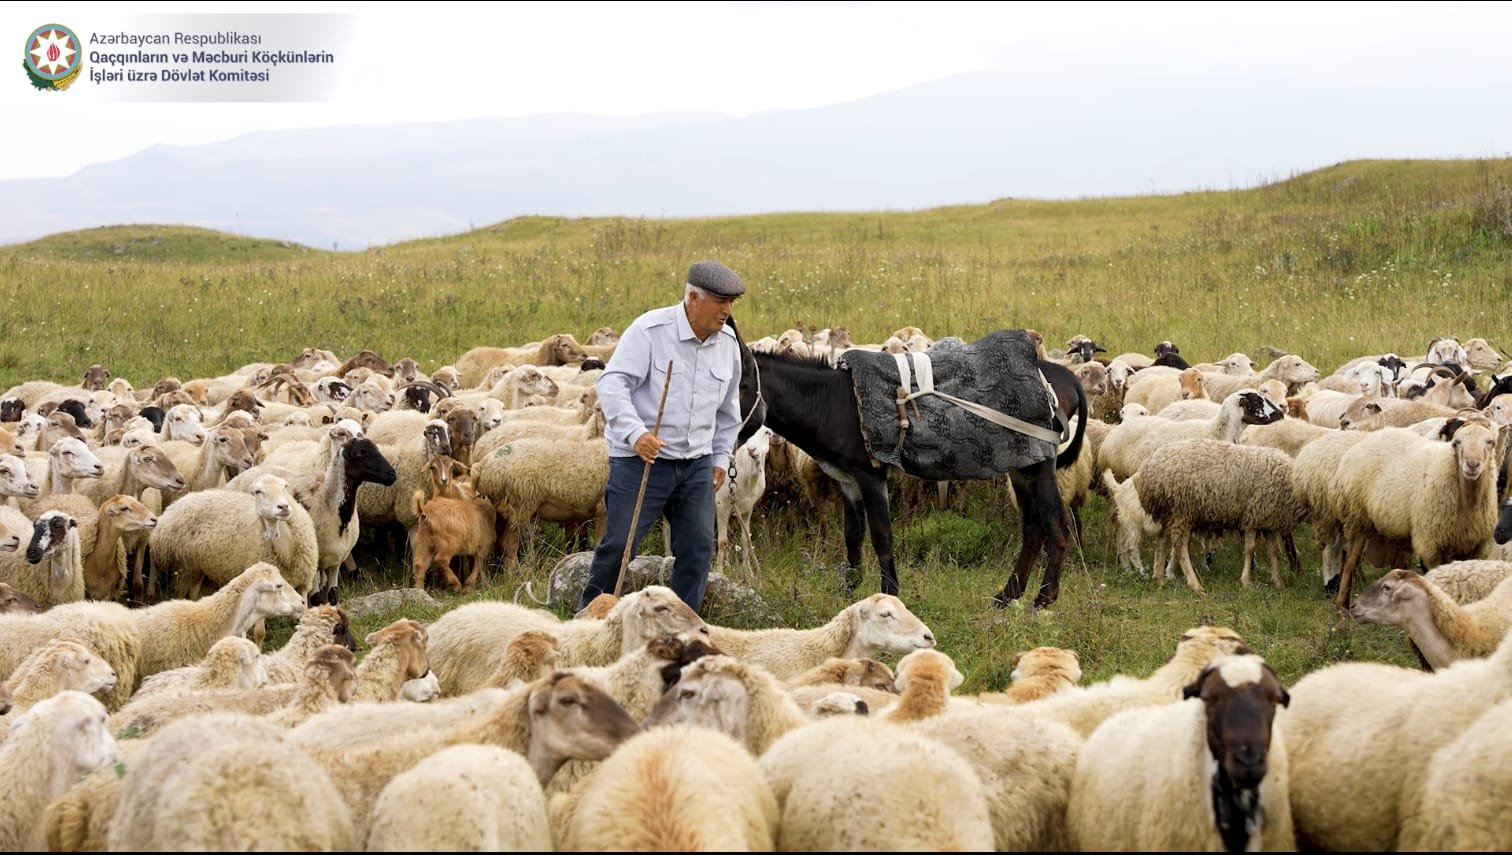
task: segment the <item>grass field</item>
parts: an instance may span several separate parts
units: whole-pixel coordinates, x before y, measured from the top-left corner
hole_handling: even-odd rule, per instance
[[[1033,326],[1053,345],[1081,332],[1116,352],[1149,350],[1169,338],[1193,361],[1273,348],[1302,354],[1326,373],[1352,356],[1389,351],[1417,356],[1437,335],[1484,336],[1500,346],[1512,342],[1512,161],[1352,161],[1252,190],[1077,201],[1003,200],[986,205],[914,212],[791,214],[697,220],[523,218],[453,236],[341,254],[181,227],[142,225],[81,231],[0,249],[0,389],[36,377],[75,384],[94,361],[143,387],[163,376],[217,376],[249,362],[287,361],[312,344],[347,355],[363,347],[434,370],[475,345],[513,345],[563,331],[582,337],[603,324],[622,330],[640,311],[677,300],[688,263],[716,257],[740,272],[751,289],[736,311],[747,337],[844,325],[856,342],[879,341],[904,324],[970,339],[998,327]],[[1308,574],[1280,590],[1239,588],[1236,538],[1220,547],[1199,598],[1178,581],[1164,587],[1117,571],[1102,498],[1084,511],[1086,543],[1068,562],[1057,607],[1038,616],[991,607],[1018,546],[1017,522],[999,486],[981,481],[966,491],[966,515],[899,513],[895,520],[902,594],[967,676],[966,692],[1004,687],[1013,652],[1046,643],[1078,650],[1089,681],[1119,672],[1146,674],[1169,656],[1182,630],[1209,622],[1234,627],[1291,682],[1320,665],[1349,658],[1415,665],[1400,630],[1341,623],[1319,589],[1316,547],[1307,531],[1297,534]],[[839,508],[826,508],[827,538],[811,509],[771,508],[755,522],[763,573],[757,588],[789,626],[819,624],[876,585],[876,566],[868,552],[864,587],[854,597],[843,590],[833,568],[843,554]],[[484,597],[509,599],[526,579],[538,590],[561,551],[560,534],[549,526],[530,540],[519,577],[494,578]],[[399,558],[378,559],[365,540],[357,554],[364,571],[343,584],[348,596],[405,583]],[[399,615],[379,615],[354,628],[367,631]]]

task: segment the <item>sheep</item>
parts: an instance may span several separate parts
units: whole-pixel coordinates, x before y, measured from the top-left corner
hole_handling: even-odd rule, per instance
[[[926,649],[911,652],[900,660],[897,671],[896,684],[899,694],[898,701],[881,715],[882,719],[895,723],[909,723],[942,714],[949,703],[951,693],[963,683],[965,679],[948,656],[936,650]]]
[[[528,630],[518,634],[506,645],[504,658],[485,683],[485,687],[513,688],[519,685],[532,682],[556,667],[559,644],[556,638],[549,633],[537,630]]]
[[[5,581],[37,601],[44,609],[85,599],[85,590],[80,531],[75,517],[61,511],[46,511],[34,521],[32,534],[24,554],[18,553],[17,557],[24,557],[25,565],[11,559],[0,558],[0,581]]]
[[[1065,814],[1082,738],[1063,723],[1027,716],[993,705],[952,705],[946,713],[906,725],[908,730],[939,741],[966,761],[980,778],[992,825],[995,851],[1064,851],[1070,848],[1066,842]]]
[[[669,588],[657,584],[625,595],[602,621],[561,621],[549,612],[508,603],[492,602],[468,603],[446,612],[430,626],[429,654],[444,695],[453,696],[481,687],[499,665],[509,640],[528,628],[548,632],[558,639],[560,666],[607,665],[655,637],[707,629],[706,623]]]
[[[398,698],[405,683],[425,676],[430,670],[428,643],[429,632],[421,623],[407,619],[400,619],[367,635],[364,640],[371,648],[357,668],[357,686],[354,700],[361,702],[388,702]]]
[[[55,638],[23,660],[3,683],[10,699],[10,716],[0,719],[0,743],[5,741],[11,724],[24,712],[43,700],[65,691],[77,691],[90,695],[113,690],[116,684],[116,675],[110,664],[81,643],[69,638]]]
[[[470,720],[486,712],[520,686],[511,689],[483,688],[458,697],[440,699],[427,703],[353,702],[337,705],[310,717],[290,729],[289,740],[306,747],[336,752],[385,740],[397,733],[419,730],[443,730]]]
[[[303,602],[281,575],[277,567],[267,562],[257,562],[248,566],[215,593],[201,600],[169,600],[132,612],[141,642],[135,677],[139,681],[159,672],[194,664],[200,661],[216,641],[227,636],[243,636],[259,621],[269,616],[295,614],[303,608]]]
[[[1063,722],[1085,738],[1111,715],[1126,709],[1162,705],[1181,700],[1183,690],[1218,656],[1250,652],[1239,635],[1227,628],[1204,625],[1189,630],[1182,635],[1171,660],[1143,680],[1121,675],[1085,687],[1073,686],[1044,698],[1019,704],[1015,711]]]
[[[1192,367],[1181,371],[1161,373],[1142,371],[1130,378],[1126,385],[1124,399],[1126,403],[1136,403],[1146,407],[1153,414],[1158,414],[1174,402],[1182,400],[1223,400],[1219,397],[1210,395],[1207,390],[1207,381],[1202,372]]]
[[[1457,412],[1456,408],[1419,400],[1406,400],[1361,398],[1350,404],[1339,418],[1338,426],[1343,430],[1374,431],[1384,427],[1407,427],[1424,420],[1440,417],[1453,417]]]
[[[1014,654],[1011,663],[1014,669],[1011,675],[1011,685],[1006,692],[980,694],[977,699],[983,702],[1009,704],[1023,703],[1051,696],[1065,688],[1079,683],[1083,675],[1075,651],[1049,646],[1042,646]]]
[[[539,782],[549,781],[561,765],[572,759],[597,761],[606,758],[618,744],[639,731],[639,725],[605,693],[586,680],[563,672],[555,672],[529,685],[508,693],[490,707],[465,721],[439,729],[410,730],[370,744],[336,750],[318,746],[305,749],[323,765],[351,810],[359,834],[368,830],[372,807],[381,791],[395,776],[443,748],[474,743],[501,747],[526,756]]]
[[[716,569],[722,571],[728,563],[728,554],[730,550],[729,521],[732,513],[740,527],[742,558],[755,579],[760,571],[751,539],[750,518],[766,487],[766,460],[769,453],[772,430],[763,425],[733,453],[729,469],[730,475],[715,494],[716,548]]]
[[[1161,535],[1161,527],[1144,509],[1139,497],[1136,479],[1132,476],[1120,483],[1111,471],[1104,470],[1102,477],[1117,517],[1117,562],[1121,569],[1134,570],[1142,577],[1147,574],[1142,560],[1140,544],[1142,537],[1155,537]]]
[[[345,610],[335,606],[322,605],[304,609],[291,637],[278,651],[262,656],[262,662],[270,684],[295,682],[301,677],[306,663],[324,645],[335,643],[355,652],[356,644],[350,632],[350,620]]]
[[[1490,655],[1512,625],[1512,582],[1503,582],[1484,599],[1466,606],[1459,605],[1448,594],[1414,571],[1394,569],[1365,589],[1348,613],[1356,621],[1404,626],[1415,648],[1432,669],[1440,669],[1459,659]]]
[[[571,438],[522,438],[503,445],[473,464],[473,479],[478,491],[492,500],[505,522],[499,541],[503,571],[517,571],[519,547],[524,528],[534,519],[571,525],[594,519],[598,535],[602,534],[605,513],[604,492],[609,472],[608,444],[603,436],[604,422],[600,411]]]
[[[389,781],[374,802],[366,849],[370,852],[459,851],[550,851],[554,848],[543,790],[529,764],[516,752],[495,746],[459,745],[440,750]]]
[[[1512,848],[1512,814],[1502,808],[1512,796],[1512,743],[1505,737],[1512,725],[1512,702],[1499,702],[1447,744],[1435,751],[1427,767],[1419,804],[1405,804],[1397,844],[1399,851],[1505,851]]]
[[[299,682],[248,689],[203,690],[193,693],[159,693],[146,698],[136,699],[111,716],[108,724],[124,740],[150,737],[167,725],[181,718],[219,712],[236,712],[261,715],[269,722],[292,727],[353,697],[358,681],[350,651],[336,645],[328,645],[316,653],[306,665]]]
[[[1274,423],[1282,418],[1281,410],[1261,394],[1252,390],[1241,390],[1224,399],[1219,415],[1208,421],[1197,420],[1177,422],[1155,416],[1127,419],[1112,430],[1102,444],[1098,453],[1098,464],[1121,480],[1132,476],[1157,447],[1186,439],[1212,439],[1235,443],[1246,425]]]
[[[13,497],[33,499],[40,495],[40,486],[28,470],[23,459],[14,454],[5,453],[0,455],[0,497]]]
[[[404,434],[396,441],[377,446],[395,470],[395,481],[389,485],[369,484],[357,490],[357,514],[371,525],[396,521],[408,529],[413,529],[415,512],[408,502],[415,489],[422,489],[428,480],[427,461],[437,455],[451,455],[451,445],[449,429],[444,419],[434,418],[425,422],[417,429]]]
[[[828,718],[793,731],[775,743],[758,761],[770,784],[781,814],[776,843],[780,851],[892,850],[897,851],[991,851],[994,847],[994,832],[981,779],[966,760],[939,741],[901,726],[857,717]],[[899,781],[914,781],[916,786],[898,787]]]
[[[553,799],[552,812],[560,848],[566,851],[774,851],[779,819],[777,802],[758,762],[737,742],[725,734],[697,726],[657,728],[625,740],[570,796]]]
[[[305,665],[304,676],[294,697],[278,709],[267,714],[266,721],[285,728],[293,728],[314,717],[351,701],[356,693],[359,681],[354,664],[355,657],[345,646],[329,644],[318,649]]]
[[[1337,583],[1342,565],[1343,510],[1344,494],[1337,488],[1337,470],[1344,455],[1369,434],[1352,431],[1335,431],[1320,437],[1300,450],[1293,462],[1292,475],[1293,494],[1312,520],[1316,540],[1322,547],[1321,573],[1325,591]]]
[[[1223,374],[1205,374],[1204,379],[1208,394],[1214,400],[1223,400],[1236,391],[1255,388],[1260,382],[1274,378],[1285,383],[1289,394],[1295,394],[1301,385],[1320,380],[1319,370],[1300,357],[1293,354],[1279,356],[1258,374],[1246,377]]]
[[[634,651],[623,655],[610,664],[598,666],[575,666],[560,669],[594,681],[622,706],[628,714],[638,719],[644,718],[663,696],[665,689],[678,680],[684,666],[706,656],[722,654],[708,643],[696,632],[653,638]],[[502,686],[496,679],[489,686]],[[555,779],[551,788],[556,788],[558,783]]]
[[[683,666],[677,683],[667,690],[645,718],[646,726],[687,723],[710,727],[733,737],[758,757],[785,734],[808,723],[810,719],[778,679],[762,667],[741,662],[727,655],[708,655]]]
[[[1506,579],[1512,576],[1512,562],[1499,560],[1466,560],[1443,564],[1429,570],[1425,578],[1451,597],[1457,604],[1466,605],[1484,599]]]
[[[159,732],[135,758],[122,782],[119,804],[109,825],[107,841],[111,851],[217,850],[276,851],[351,851],[362,847],[362,838],[355,833],[351,813],[318,763],[283,739],[278,728],[247,714],[218,713],[176,721]]]
[[[1488,658],[1461,660],[1444,669],[1430,673],[1373,663],[1355,662],[1339,663],[1312,671],[1290,687],[1291,705],[1279,722],[1290,763],[1291,803],[1300,847],[1345,851],[1390,851],[1401,847],[1400,833],[1407,819],[1420,814],[1428,770],[1436,750],[1454,740],[1488,710],[1512,696],[1512,643],[1505,639]]]
[[[39,613],[43,610],[36,600],[23,592],[18,591],[8,584],[0,581],[0,614],[11,614],[22,615]],[[0,543],[0,552],[5,551],[4,545]]]
[[[154,574],[177,573],[177,592],[180,597],[194,597],[205,582],[224,584],[251,565],[260,562],[274,564],[302,597],[315,587],[319,549],[313,516],[289,494],[288,482],[276,475],[265,475],[254,481],[249,492],[223,488],[204,490],[184,497],[163,511],[149,538]]]
[[[113,600],[121,594],[125,580],[127,550],[124,546],[125,539],[131,534],[150,531],[157,525],[157,518],[142,502],[128,495],[116,495],[105,500],[98,509],[95,548],[81,559],[86,597],[98,600]]]
[[[101,448],[96,453],[104,468],[104,474],[96,479],[89,479],[79,485],[77,491],[97,505],[110,496],[124,494],[140,499],[148,488],[171,492],[183,491],[187,483],[165,451],[155,444],[128,448]]]
[[[72,437],[64,437],[51,445],[47,452],[28,452],[25,460],[30,476],[42,487],[40,496],[72,493],[75,480],[102,477],[105,469],[97,456],[82,440]],[[33,502],[21,502],[21,509],[27,512]]]
[[[142,646],[132,611],[116,603],[80,602],[57,606],[37,615],[0,614],[0,674],[9,674],[30,653],[57,637],[74,638],[107,661],[116,674],[117,682],[105,701],[108,708],[117,709],[129,698],[136,685],[137,660]]]
[[[106,710],[94,697],[77,691],[65,691],[41,701],[11,724],[10,736],[0,748],[0,768],[8,771],[0,777],[0,850],[19,851],[39,849],[38,822],[47,804],[91,771],[117,762],[116,743],[105,728]]]
[[[1190,559],[1189,540],[1193,532],[1220,534],[1232,529],[1244,532],[1244,563],[1240,579],[1245,588],[1253,587],[1252,573],[1257,535],[1268,535],[1272,585],[1284,588],[1276,558],[1276,543],[1281,540],[1296,573],[1301,570],[1291,538],[1293,530],[1305,517],[1305,510],[1292,494],[1292,459],[1277,449],[1242,446],[1210,439],[1182,440],[1159,448],[1150,454],[1135,477],[1140,504],[1162,530],[1161,541],[1172,545],[1190,589],[1199,594],[1204,591]],[[1162,582],[1171,575],[1169,562],[1162,568],[1157,554],[1156,578]]]
[[[780,679],[791,679],[832,657],[851,658],[872,658],[881,653],[902,653],[935,646],[935,636],[897,597],[878,593],[852,604],[823,626],[803,630],[784,628],[741,630],[710,626],[710,640],[717,648],[742,661],[762,666]]]
[[[1288,706],[1290,697],[1268,665],[1258,655],[1219,657],[1184,689],[1182,703],[1125,711],[1110,718],[1088,737],[1078,756],[1067,813],[1072,847],[1083,851],[1242,851],[1292,849],[1295,844],[1289,792],[1286,743],[1274,735],[1278,708]]]
[[[791,689],[806,686],[832,686],[863,687],[883,692],[896,693],[895,674],[885,663],[869,658],[849,658],[831,657],[824,662],[786,681],[786,685]]]
[[[197,664],[159,672],[144,679],[133,695],[133,701],[164,693],[178,693],[220,689],[257,689],[269,681],[257,644],[244,637],[226,636],[212,644],[202,660]]]
[[[453,591],[471,592],[478,583],[493,552],[497,514],[491,501],[484,497],[472,495],[466,498],[451,498],[438,496],[427,501],[423,490],[415,490],[412,499],[416,521],[411,533],[411,548],[413,555],[412,583],[414,588],[424,590],[427,572],[433,567],[439,570],[443,583]],[[472,568],[464,581],[460,581],[449,565],[454,557],[470,559]]]
[[[1489,543],[1497,518],[1496,476],[1485,474],[1494,469],[1506,448],[1509,427],[1495,428],[1487,420],[1477,419],[1462,423],[1449,443],[1419,437],[1404,429],[1386,428],[1369,434],[1340,458],[1337,473],[1337,488],[1345,498],[1337,505],[1351,547],[1343,562],[1336,604],[1341,609],[1347,605],[1351,578],[1370,533],[1410,547],[1427,566],[1474,557]]]

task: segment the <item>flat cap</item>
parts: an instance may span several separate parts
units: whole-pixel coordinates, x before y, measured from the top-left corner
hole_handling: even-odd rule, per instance
[[[733,299],[742,296],[745,292],[745,285],[735,272],[722,263],[711,260],[697,261],[689,268],[687,280],[689,284],[720,297]]]

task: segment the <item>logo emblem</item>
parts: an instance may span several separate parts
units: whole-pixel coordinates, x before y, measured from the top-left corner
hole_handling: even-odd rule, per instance
[[[33,86],[40,90],[64,90],[77,80],[82,68],[82,51],[80,41],[71,29],[59,24],[48,24],[34,30],[28,38],[25,47],[24,66]]]

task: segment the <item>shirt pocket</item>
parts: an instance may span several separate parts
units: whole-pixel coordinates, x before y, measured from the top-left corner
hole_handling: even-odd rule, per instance
[[[702,404],[717,406],[724,398],[733,374],[733,367],[727,364],[711,364],[701,367],[698,371],[696,381],[696,392]]]

